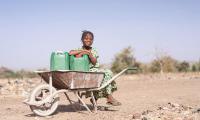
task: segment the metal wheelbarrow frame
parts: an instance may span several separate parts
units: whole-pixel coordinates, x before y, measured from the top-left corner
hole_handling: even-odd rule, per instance
[[[43,84],[39,85],[35,88],[33,90],[29,97],[29,99],[25,100],[24,103],[30,106],[31,110],[36,114],[40,116],[47,116],[53,114],[56,110],[58,106],[59,97],[58,96],[59,93],[64,93],[67,99],[72,106],[76,111],[77,109],[73,104],[74,101],[71,100],[68,94],[69,92],[73,92],[76,97],[81,105],[85,107],[87,111],[92,112],[82,99],[80,95],[80,92],[90,92],[93,103],[93,108],[96,113],[97,109],[97,104],[94,97],[93,93],[94,91],[98,91],[104,88],[121,75],[128,70],[138,70],[135,68],[126,68],[119,73],[117,74],[105,83],[104,84],[100,86],[99,82],[97,86],[96,84],[95,86],[97,87],[94,87],[86,85],[87,87],[86,89],[84,86],[80,87],[81,85],[79,87],[73,86],[73,82],[75,81],[71,81],[71,83],[67,83],[63,80],[61,79],[65,79],[62,77],[55,77],[53,81],[54,74],[57,73],[61,74],[66,74],[70,72],[81,72],[79,71],[67,71],[69,70],[63,71],[36,71],[42,78],[42,79],[48,83],[49,84]],[[83,72],[83,74],[91,73],[94,79],[98,80],[100,82],[104,80],[103,79],[104,75],[99,78],[100,77],[95,77],[95,74],[101,75],[105,73],[99,72]],[[43,95],[47,93],[49,93],[45,96]],[[55,78],[58,80],[56,82]],[[66,84],[69,84],[67,87]],[[76,76],[73,78],[77,78]],[[72,79],[72,78],[73,77],[69,78]],[[40,97],[41,95],[41,99]]]

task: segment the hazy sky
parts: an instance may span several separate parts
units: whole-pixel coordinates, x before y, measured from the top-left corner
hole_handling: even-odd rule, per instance
[[[50,55],[52,51],[60,50],[67,51],[81,46],[80,38],[81,38],[81,30],[89,30],[93,32],[95,36],[94,44],[93,46],[97,48],[100,55],[100,63],[107,63],[111,62],[117,52],[128,46],[132,46],[134,49],[136,59],[140,61],[147,62],[151,61],[154,58],[155,48],[161,49],[173,57],[179,60],[197,61],[200,57],[200,0],[70,0],[72,1],[64,0],[0,0],[0,66],[5,66],[14,69],[19,69],[23,68],[28,69],[33,69],[49,67]]]

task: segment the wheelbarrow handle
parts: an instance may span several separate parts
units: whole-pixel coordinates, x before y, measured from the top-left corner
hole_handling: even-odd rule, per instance
[[[129,67],[126,69],[131,70],[138,70],[138,68],[136,67]]]
[[[109,84],[120,76],[128,70],[137,70],[137,68],[133,67],[128,67],[126,68],[114,76],[104,84],[100,87],[95,89],[90,89],[93,90],[100,90],[104,88]]]

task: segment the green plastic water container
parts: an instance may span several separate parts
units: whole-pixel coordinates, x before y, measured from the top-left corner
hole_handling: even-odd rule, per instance
[[[70,70],[81,71],[89,71],[89,59],[88,55],[83,55],[82,57],[78,58],[77,58],[73,55],[71,55],[70,58]]]
[[[69,70],[69,53],[67,52],[52,52],[51,57],[50,65],[50,69],[51,71],[60,70]]]

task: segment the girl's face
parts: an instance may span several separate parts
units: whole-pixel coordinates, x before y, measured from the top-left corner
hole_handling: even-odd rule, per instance
[[[87,34],[85,38],[82,40],[84,41],[82,41],[84,46],[86,47],[90,47],[92,45],[93,41],[92,36],[89,34]]]

